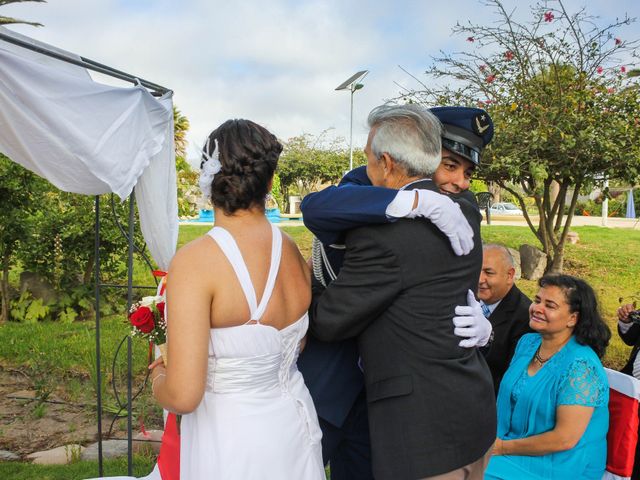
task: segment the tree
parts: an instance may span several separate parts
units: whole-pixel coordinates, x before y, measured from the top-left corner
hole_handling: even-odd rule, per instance
[[[327,145],[322,145],[326,130],[317,137],[307,134],[291,138],[286,143],[278,164],[277,173],[280,179],[280,187],[284,202],[288,203],[289,196],[295,192],[303,196],[319,187],[324,183],[337,183],[348,169],[349,165],[349,150],[345,147],[341,138],[334,139]],[[354,165],[357,166],[366,163],[366,159],[362,151],[354,150]]]
[[[92,284],[95,264],[93,231],[94,225],[94,197],[64,192],[43,181],[45,185],[43,193],[30,207],[31,241],[23,243],[17,253],[23,269],[37,274],[50,283],[58,294],[59,300],[74,294],[74,303],[67,306],[75,309],[75,313],[81,314],[83,308],[77,304],[92,294]],[[119,284],[126,275],[127,240],[120,230],[118,221],[124,230],[128,230],[128,202],[119,202],[110,195],[102,195],[101,200],[102,209],[100,234],[101,274],[102,282]],[[193,185],[195,181],[183,181],[190,175],[195,175],[184,158],[186,150],[186,132],[189,127],[188,119],[174,106],[174,141],[178,179],[178,192]],[[139,228],[134,228],[134,241],[140,250],[144,250],[144,240]],[[134,221],[139,224],[138,211]],[[54,313],[60,309],[52,308]]]
[[[42,194],[47,187],[47,182],[13,162],[5,156],[0,153],[0,268],[1,272],[0,285],[0,323],[3,323],[9,319],[9,302],[11,298],[9,280],[9,271],[16,264],[17,258],[16,253],[21,243],[28,242],[31,237],[31,215],[38,204]]]
[[[91,308],[92,287],[95,260],[94,253],[94,197],[60,191],[48,182],[0,154],[0,264],[2,275],[0,282],[0,298],[2,302],[0,321],[9,320],[9,306],[12,299],[9,282],[9,271],[18,264],[23,271],[35,273],[53,287],[57,297],[56,303],[47,306],[50,318],[55,319],[62,315],[72,319]],[[122,234],[116,220],[122,223],[122,229],[127,230],[128,202],[121,203],[109,195],[101,195],[102,206],[100,238],[101,266],[101,278],[104,283],[120,283],[126,275],[127,240]],[[174,108],[174,135],[179,189],[196,184],[195,180],[183,181],[189,175],[196,176],[184,159],[186,143],[185,133],[190,123]],[[141,250],[145,247],[140,230],[136,227],[134,240]]]
[[[532,7],[530,20],[526,23],[516,20],[515,11],[507,12],[500,0],[490,0],[485,3],[494,9],[498,21],[487,26],[474,24],[456,25],[453,32],[467,38],[469,51],[448,54],[443,52],[426,72],[429,76],[450,80],[452,85],[431,87],[422,82],[422,89],[404,92],[403,99],[425,103],[471,105],[485,107],[494,119],[496,135],[485,153],[479,175],[488,181],[494,181],[517,198],[529,226],[536,235],[548,256],[547,271],[562,271],[564,247],[580,191],[587,191],[606,178],[634,183],[640,175],[640,113],[638,88],[630,88],[626,72],[631,65],[621,65],[621,58],[634,59],[638,41],[616,37],[615,30],[636,20],[625,17],[603,27],[583,9],[570,14],[561,0],[539,3]],[[535,220],[525,202],[526,197],[533,197],[539,218]]]
[[[176,161],[177,183],[178,211],[179,216],[183,217],[194,215],[196,211],[197,199],[199,198],[198,173],[190,165],[186,159],[186,153],[187,143],[186,134],[190,126],[188,119],[174,106],[173,112],[174,122],[174,138]]]
[[[42,24],[35,22],[31,22],[27,21],[4,16],[0,16],[0,25],[17,24],[26,24],[34,26],[43,26]],[[46,3],[46,0],[0,0],[0,7],[5,6],[9,4],[16,3],[22,3],[28,1]]]

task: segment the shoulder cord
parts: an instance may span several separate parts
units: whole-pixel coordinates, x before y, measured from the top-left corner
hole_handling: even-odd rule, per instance
[[[332,268],[325,251],[324,246],[314,235],[312,243],[312,264],[314,277],[325,287],[327,286],[327,282],[325,281],[322,267],[324,266],[332,282],[337,276]]]

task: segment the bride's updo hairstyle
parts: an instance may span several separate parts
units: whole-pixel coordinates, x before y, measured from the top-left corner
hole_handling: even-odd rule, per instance
[[[226,121],[210,134],[206,152],[209,156],[213,156],[216,142],[218,146],[218,152],[221,169],[215,176],[211,185],[211,200],[213,204],[228,214],[233,214],[235,211],[255,207],[264,208],[265,199],[283,147],[278,141],[276,137],[263,127],[249,120],[239,119]],[[204,153],[201,168],[206,160]]]

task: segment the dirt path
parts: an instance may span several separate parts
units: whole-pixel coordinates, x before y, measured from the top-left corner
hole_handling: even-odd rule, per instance
[[[7,450],[22,456],[38,451],[45,450],[72,443],[85,444],[97,440],[97,421],[94,408],[64,403],[45,403],[34,400],[36,392],[30,379],[18,370],[0,367],[0,450]],[[47,400],[63,402],[54,390]],[[103,421],[103,432],[109,428],[110,421]]]

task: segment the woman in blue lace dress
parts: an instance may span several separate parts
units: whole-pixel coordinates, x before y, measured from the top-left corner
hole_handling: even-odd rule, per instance
[[[535,332],[522,337],[500,387],[497,401],[498,413],[498,430],[493,455],[485,474],[485,479],[563,479],[600,480],[605,470],[606,456],[606,436],[608,428],[608,387],[607,378],[600,361],[612,334],[600,316],[595,295],[591,287],[584,281],[567,275],[547,275],[539,281],[540,288],[530,308],[530,326]]]

